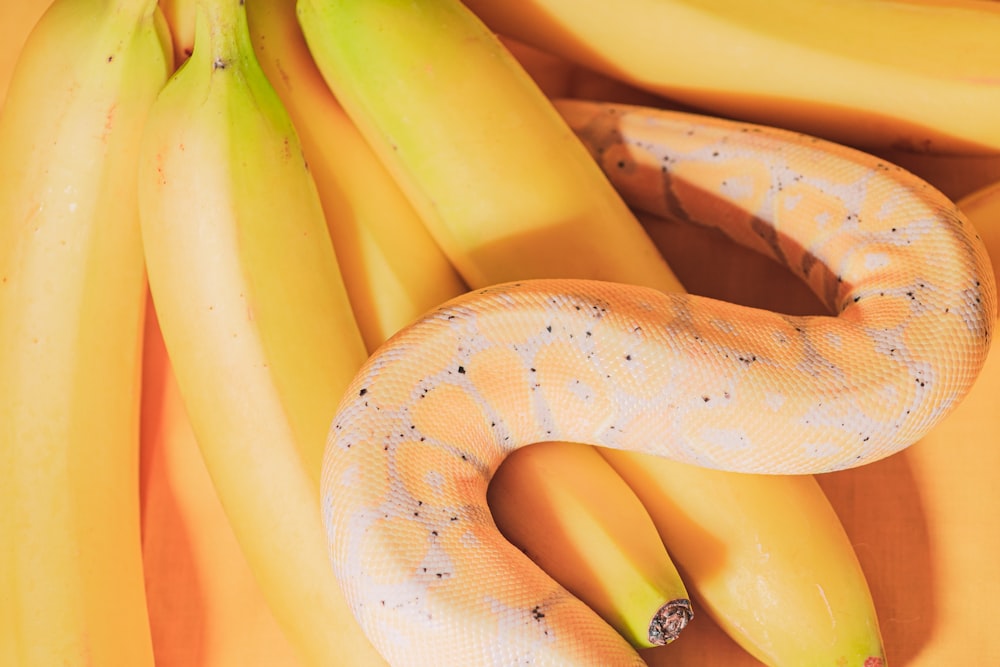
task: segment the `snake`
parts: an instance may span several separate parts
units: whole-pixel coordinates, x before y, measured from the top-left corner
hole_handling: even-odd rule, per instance
[[[502,537],[490,515],[485,492],[496,468],[516,449],[541,441],[572,441],[662,456],[681,462],[736,472],[803,474],[847,469],[879,460],[911,445],[954,408],[971,387],[986,358],[996,317],[996,289],[989,258],[975,229],[950,200],[920,178],[875,156],[794,132],[678,112],[572,102],[559,109],[631,206],[710,228],[779,262],[811,288],[830,313],[794,316],[689,294],[666,294],[648,287],[582,279],[531,279],[471,291],[441,305],[394,335],[368,359],[346,391],[332,422],[323,462],[320,496],[333,569],[362,629],[392,665],[643,665],[641,658],[618,634]]]

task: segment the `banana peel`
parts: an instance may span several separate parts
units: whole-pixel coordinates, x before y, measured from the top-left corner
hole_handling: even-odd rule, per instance
[[[148,300],[143,361],[140,450],[140,501],[143,561],[146,579],[146,592],[155,661],[159,667],[268,667],[274,665],[293,667],[302,664],[268,608],[229,523],[207,471],[182,402],[152,303]]]
[[[2,108],[6,95],[10,79],[18,56],[31,30],[51,3],[51,0],[24,0],[4,6],[0,23],[0,108]]]

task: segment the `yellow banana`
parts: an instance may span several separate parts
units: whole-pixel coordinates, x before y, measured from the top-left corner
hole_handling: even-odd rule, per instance
[[[470,0],[466,3],[493,29],[573,61],[686,104],[729,117],[799,130],[845,143],[872,148],[903,148],[910,151],[961,154],[1000,154],[1000,128],[993,113],[1000,107],[1000,39],[1000,3],[967,0],[926,0],[919,2],[868,2],[861,0],[709,0],[695,3],[678,0],[624,0],[616,3],[572,0]]]
[[[159,0],[160,6],[170,28],[175,66],[179,67],[191,55],[193,48],[196,8],[198,0]]]
[[[16,3],[6,3],[1,11],[2,15],[0,19],[0,108],[2,108],[12,73],[20,52],[29,34],[51,2],[51,0],[26,0]]]
[[[518,451],[500,467],[489,485],[488,500],[497,525],[510,541],[619,631],[632,645],[640,648],[667,644],[676,639],[693,615],[687,592],[646,510],[625,482],[592,447],[576,443],[544,442]]]
[[[328,88],[309,53],[296,18],[294,0],[256,0],[247,5],[248,20],[255,50],[261,65],[282,100],[298,132],[311,173],[317,185],[337,257],[358,325],[368,349],[372,348],[429,309],[466,289],[445,255],[430,236],[417,213]]]
[[[639,256],[647,261],[631,278],[670,282],[672,276],[628,210],[541,93],[497,40],[456,2],[432,1],[404,7],[395,2],[299,3],[306,36],[323,72],[353,60],[336,51],[343,46],[369,50],[358,73],[340,72],[331,77],[334,89],[382,157],[402,156],[403,163],[388,163],[425,217],[454,262],[476,284],[548,270],[546,239],[619,249],[623,266]],[[651,523],[641,515],[619,518],[636,510],[635,496],[623,485],[606,481],[615,473],[591,452],[585,463],[569,458],[587,477],[545,475],[530,467],[522,474],[505,476],[504,485],[517,491],[494,494],[494,507],[499,515],[520,514],[517,521],[505,522],[524,548],[543,563],[554,578],[571,586],[581,599],[592,601],[604,618],[641,646],[648,646],[651,615],[663,604],[683,596],[683,586]],[[537,508],[525,517],[523,493],[558,499],[556,506]],[[419,72],[434,72],[433,90],[419,77],[391,75],[400,66]],[[529,464],[549,460],[544,448],[528,449],[519,459]],[[564,545],[547,535],[556,516],[563,518]],[[571,255],[553,263],[555,275],[580,261]],[[594,530],[621,541],[595,547]],[[668,634],[687,621],[681,604],[676,607],[675,625]],[[598,500],[588,484],[599,479],[606,494]],[[376,130],[380,123],[399,125],[387,138]],[[392,99],[406,99],[405,121],[394,118],[401,110]],[[634,595],[609,592],[623,580]],[[388,90],[379,72],[393,76],[395,90]],[[464,141],[489,148],[479,153],[467,151]],[[382,92],[389,98],[360,102],[361,97]],[[590,239],[571,232],[572,225],[587,229]],[[623,538],[626,526],[642,533]],[[508,117],[497,125],[494,110]],[[597,250],[590,249],[583,258],[593,260]],[[382,31],[384,44],[372,41]],[[461,90],[461,102],[449,91]],[[517,238],[528,231],[539,236]]]
[[[768,665],[846,664],[870,667],[884,663],[884,651],[869,588],[852,547],[834,511],[812,476],[741,476],[694,468],[645,456],[601,450],[648,508],[672,556],[676,559],[698,599],[724,630],[749,652]],[[627,201],[638,209],[711,227],[723,219],[749,217],[764,211],[755,192],[764,190],[771,177],[762,165],[757,173],[734,157],[719,157],[722,144],[732,147],[733,155],[746,157],[751,149],[763,165],[769,150],[781,151],[782,141],[803,140],[790,133],[766,134],[761,127],[744,126],[747,132],[731,131],[724,139],[708,125],[698,127],[698,117],[627,106],[561,100],[555,105],[588,146]],[[726,174],[739,174],[758,184],[756,188],[718,188]],[[741,135],[754,138],[744,146],[733,146]],[[794,174],[777,174],[776,178],[796,179]],[[762,252],[770,246],[758,239]]]
[[[668,268],[635,219],[546,98],[497,38],[456,0],[405,3],[391,0],[298,0],[298,11],[307,43],[328,85],[404,190],[438,242],[469,286],[525,277],[520,267],[529,266],[552,277],[570,272],[610,277],[611,270],[592,261],[595,256],[614,256],[623,281],[647,285],[676,284]],[[555,243],[563,260],[551,262]]]
[[[139,530],[138,456],[139,382],[146,289],[134,179],[141,132],[153,100],[169,74],[168,37],[153,0],[57,0],[32,31],[20,55],[0,121],[0,406],[0,655],[0,664],[47,667],[53,665],[152,665],[152,651],[145,604]]]
[[[177,381],[205,462],[237,538],[277,620],[306,663],[320,665],[341,663],[380,664],[381,660],[358,630],[330,569],[317,499],[321,457],[332,412],[348,381],[366,355],[339,273],[318,197],[289,118],[253,55],[243,4],[234,0],[207,0],[199,4],[193,53],[156,99],[142,143],[138,188],[143,242],[153,300]]]
[[[669,551],[697,596],[697,601],[726,633],[763,664],[796,666],[841,664],[859,667],[882,667],[885,658],[872,599],[863,573],[840,521],[813,476],[772,478],[758,475],[732,475],[712,470],[693,479],[686,466],[661,466],[637,456],[625,457],[612,450],[600,450],[648,509]]]
[[[210,479],[181,398],[152,304],[148,301],[143,357],[140,472],[142,550],[148,613],[156,667],[293,667],[301,663],[266,603],[241,550]]]

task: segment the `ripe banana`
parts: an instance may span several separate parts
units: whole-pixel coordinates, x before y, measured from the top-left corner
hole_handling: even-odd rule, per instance
[[[636,256],[648,259],[646,280],[670,281],[671,275],[632,216],[548,102],[494,37],[456,2],[431,1],[404,9],[395,3],[366,1],[357,3],[299,3],[304,32],[324,74],[351,61],[337,52],[343,46],[371,50],[359,72],[339,72],[329,81],[383,159],[400,154],[407,162],[389,165],[426,219],[457,267],[478,284],[516,276],[545,272],[550,251],[537,236],[518,240],[518,226],[539,235],[620,249],[624,265]],[[564,544],[550,539],[551,524],[541,508],[519,517],[521,546],[547,564],[548,573],[561,582],[570,582],[581,599],[592,601],[605,618],[643,647],[651,644],[646,629],[656,608],[681,596],[683,587],[666,553],[649,546],[660,541],[653,525],[636,516],[629,525],[645,533],[597,548],[587,525],[607,535],[620,535],[623,514],[636,510],[635,496],[622,484],[602,483],[606,492],[597,505],[587,483],[613,475],[608,465],[592,454],[585,467],[587,478],[560,478],[532,473],[508,476],[508,485],[522,492],[560,498],[551,513],[565,517]],[[435,71],[432,93],[418,75],[401,77],[393,84],[407,89],[387,91],[377,72],[391,73],[399,65],[421,72]],[[494,492],[494,506],[501,516],[525,507],[524,501]],[[357,100],[382,92],[408,100],[405,122],[396,117],[401,109],[389,98],[362,103]],[[622,580],[644,592],[634,596],[609,595],[608,590]],[[376,127],[397,123],[413,127],[390,135],[391,148]],[[485,101],[481,104],[458,103],[448,91],[461,89],[463,98]],[[478,154],[468,153],[462,144],[468,141],[490,148]],[[576,260],[564,254],[554,267],[558,273]],[[527,450],[520,459],[529,462],[544,450]],[[573,224],[586,229],[591,239],[570,231]],[[437,159],[441,141],[451,161]],[[498,125],[493,111],[500,109],[508,116]],[[405,33],[389,28],[398,22]]]
[[[885,657],[870,591],[848,537],[813,477],[739,476],[688,467],[660,459],[614,451],[601,451],[644,503],[701,604],[740,645],[767,665],[839,664],[881,666]],[[815,140],[791,133],[744,125],[732,127],[684,114],[627,106],[561,100],[555,105],[586,144],[628,202],[635,208],[711,228],[725,220],[768,214],[759,197],[775,177],[795,184],[797,174],[766,170],[766,155],[779,154],[788,142]],[[756,187],[718,187],[734,174],[744,177]],[[765,240],[747,235],[765,255],[774,247]]]
[[[518,451],[498,469],[488,489],[488,501],[498,527],[509,540],[570,591],[586,603],[637,648],[663,645],[675,640],[693,615],[687,592],[640,500],[593,447],[576,443],[544,442]]]
[[[910,151],[959,154],[1000,154],[1000,130],[993,112],[1000,107],[1000,39],[1000,4],[970,0],[923,0],[919,2],[867,2],[856,0],[712,0],[694,3],[677,0],[626,0],[614,3],[572,0],[470,0],[466,3],[493,29],[557,55],[670,98],[719,115],[794,129],[853,145],[871,148],[902,148]]]
[[[647,507],[673,557],[696,594],[698,602],[727,634],[761,662],[770,666],[839,665],[881,667],[885,660],[877,619],[866,579],[837,516],[813,476],[771,478],[758,475],[732,475],[712,470],[694,480],[685,466],[660,466],[648,458],[619,456],[617,450],[600,451]]]
[[[309,53],[296,18],[294,0],[256,0],[247,5],[249,27],[259,62],[282,100],[298,132],[311,173],[317,185],[341,271],[361,333],[369,350],[423,313],[466,289],[449,261],[431,237],[417,213],[328,88]]]
[[[379,664],[381,660],[357,629],[329,566],[317,498],[320,460],[332,411],[347,383],[366,355],[339,273],[320,203],[290,120],[254,57],[243,5],[231,0],[210,0],[199,4],[193,53],[157,97],[143,138],[138,187],[143,241],[153,299],[177,381],[205,462],[235,533],[276,618],[305,661],[311,664]]]
[[[3,7],[0,22],[0,109],[2,109],[10,79],[20,52],[29,34],[51,2],[51,0],[23,0],[22,2],[10,3]]]
[[[614,256],[623,281],[646,285],[676,284],[655,247],[546,98],[497,38],[457,0],[402,3],[389,0],[299,0],[298,13],[309,48],[330,88],[399,183],[452,263],[470,286],[525,277],[519,267],[529,265],[546,276],[595,274],[610,278],[611,271],[593,261],[594,256]],[[560,263],[551,263],[553,244],[559,244]]]
[[[139,140],[150,106],[169,73],[168,37],[153,0],[87,1],[58,0],[33,29],[18,60],[0,122],[0,405],[4,405],[0,441],[0,665],[151,665],[153,660],[145,603],[139,533],[138,454],[139,384],[145,287],[135,187]]]
[[[175,66],[179,67],[191,55],[193,48],[196,8],[198,0],[159,0],[159,4],[170,28]]]
[[[232,530],[207,471],[180,395],[152,303],[148,301],[143,357],[140,472],[142,550],[150,628],[156,667],[271,667],[275,665],[290,667],[301,663],[267,605]]]

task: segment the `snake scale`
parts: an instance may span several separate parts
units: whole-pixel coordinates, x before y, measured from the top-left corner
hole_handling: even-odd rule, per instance
[[[389,340],[362,368],[336,412],[324,460],[322,502],[333,567],[364,630],[392,665],[644,664],[609,626],[562,589],[498,533],[486,504],[486,490],[493,472],[513,449],[539,441],[568,440],[638,451],[714,468],[763,473],[814,473],[858,466],[892,454],[919,439],[963,398],[984,362],[996,316],[995,282],[984,247],[970,224],[943,195],[902,169],[856,151],[790,132],[682,114],[568,104],[560,108],[631,205],[711,227],[777,260],[806,282],[831,311],[829,316],[790,316],[690,295],[664,294],[648,288],[582,280],[532,280],[480,289],[444,304]]]

